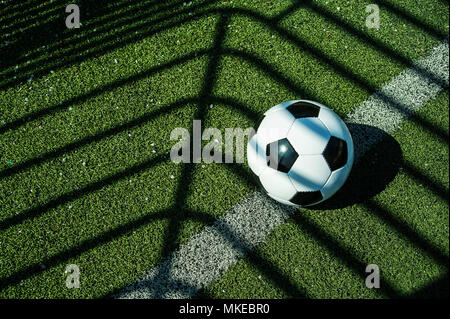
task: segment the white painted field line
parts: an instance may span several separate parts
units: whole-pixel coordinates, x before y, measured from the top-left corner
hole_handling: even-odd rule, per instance
[[[258,245],[277,227],[284,223],[296,210],[276,203],[260,191],[256,191],[235,206],[225,215],[193,237],[187,244],[183,245],[161,264],[145,273],[140,280],[125,288],[118,294],[117,298],[188,298],[220,277],[248,251]],[[381,130],[388,133],[393,131],[412,114],[424,106],[426,102],[435,97],[444,87],[448,87],[449,69],[449,50],[448,39],[432,49],[430,55],[416,62],[416,65],[443,82],[439,84],[434,82],[413,68],[406,70],[386,84],[347,117],[346,122],[367,125],[378,128],[380,130],[364,130],[362,125],[353,125],[352,135],[355,145],[355,162],[382,138],[382,134],[376,135]]]

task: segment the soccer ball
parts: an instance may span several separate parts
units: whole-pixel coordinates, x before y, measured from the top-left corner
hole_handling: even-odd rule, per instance
[[[310,206],[321,202],[329,198],[339,190],[345,182],[352,168],[354,156],[354,151],[352,137],[347,127],[337,114],[327,107],[317,102],[306,100],[295,100],[278,104],[267,111],[256,133],[249,141],[247,147],[247,153],[248,163],[252,171],[258,176],[263,187],[272,198],[281,203],[294,206]]]

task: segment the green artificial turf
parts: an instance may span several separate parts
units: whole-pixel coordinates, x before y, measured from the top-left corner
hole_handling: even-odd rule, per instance
[[[371,150],[354,169],[342,192],[336,194],[335,204],[340,202],[345,208],[299,209],[296,215],[285,224],[277,228],[252,255],[240,261],[215,283],[211,285],[199,296],[221,298],[283,298],[287,297],[328,298],[436,297],[448,297],[448,290],[441,288],[447,284],[449,243],[449,217],[448,196],[449,182],[448,161],[449,157],[448,142],[440,139],[435,133],[441,129],[448,137],[449,120],[447,115],[448,91],[429,103],[419,116],[431,124],[435,130],[427,130],[413,121],[408,121],[391,136],[386,136],[383,141]],[[369,264],[378,264],[381,275],[380,289],[368,289],[365,285],[365,267]],[[437,279],[441,279],[440,285],[427,287]],[[359,197],[355,204],[354,197]]]
[[[47,3],[36,1],[1,8],[0,35],[1,68],[0,83],[0,298],[80,297],[91,298],[106,296],[135,280],[146,270],[160,262],[167,254],[226,211],[256,187],[254,178],[247,178],[249,170],[246,164],[173,164],[168,157],[171,146],[170,131],[176,127],[190,128],[193,118],[203,119],[203,127],[255,127],[265,110],[282,101],[297,98],[309,98],[327,104],[343,117],[372,94],[375,89],[406,68],[405,62],[425,55],[439,40],[434,31],[426,31],[413,20],[404,19],[382,7],[381,30],[365,29],[365,1],[315,1],[308,5],[294,6],[291,13],[284,15],[291,6],[291,1],[198,1],[152,1],[78,1],[82,14],[82,28],[69,30],[64,26],[66,0]],[[286,223],[285,241],[310,243],[308,275],[295,276],[281,256],[276,262],[284,273],[313,282],[323,259],[339,264],[316,244],[311,234],[305,233],[301,242],[295,222]],[[448,32],[448,8],[439,1],[434,1],[421,11],[410,0],[395,4],[441,34]],[[78,264],[81,271],[81,289],[66,289],[64,270],[68,264]],[[260,295],[283,296],[282,290],[265,290],[249,287],[240,291],[242,297]],[[321,227],[327,226],[327,216],[348,216],[344,209],[331,214],[327,211],[306,215],[312,223],[324,216]],[[319,285],[309,296],[326,297],[334,291]],[[347,284],[353,296],[360,290],[360,283],[351,279]],[[341,227],[350,227],[359,213],[354,212]],[[368,217],[378,232],[391,231]],[[241,275],[250,283],[253,275],[248,267]],[[412,286],[400,280],[398,290],[407,291]],[[342,278],[356,278],[353,272],[343,269]],[[428,274],[430,278],[441,272],[431,267]],[[433,137],[420,137],[423,143],[433,143]],[[340,239],[343,233],[331,232],[333,238]],[[400,145],[414,142],[407,137]],[[400,213],[396,207],[388,207],[395,213]],[[409,203],[416,208],[420,200]],[[386,261],[396,256],[391,252]]]

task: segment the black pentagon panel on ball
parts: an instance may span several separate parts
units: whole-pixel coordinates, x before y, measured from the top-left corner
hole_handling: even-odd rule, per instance
[[[347,162],[347,145],[345,141],[336,137],[332,136],[331,137],[323,153],[323,155],[332,171],[336,170],[344,166]]]
[[[319,191],[312,191],[308,192],[297,192],[289,201],[297,205],[303,206],[308,205],[310,205],[318,202],[322,200],[323,196],[321,192]]]
[[[301,101],[299,102],[294,103],[286,108],[295,118],[316,117],[318,117],[320,111],[320,107],[314,104],[306,102]]]
[[[298,157],[297,153],[287,139],[285,138],[268,144],[266,147],[267,164],[271,167],[279,171],[286,173],[288,172]],[[273,154],[271,151],[272,149],[276,151]]]

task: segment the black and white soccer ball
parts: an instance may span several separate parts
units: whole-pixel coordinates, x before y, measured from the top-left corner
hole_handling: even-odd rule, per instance
[[[262,185],[270,197],[282,203],[295,206],[310,206],[321,202],[329,198],[341,188],[349,175],[353,164],[354,152],[352,137],[347,127],[337,114],[327,107],[317,102],[306,100],[295,100],[281,103],[269,109],[266,113],[255,135],[249,140],[247,148],[248,163],[251,169],[259,178]]]

